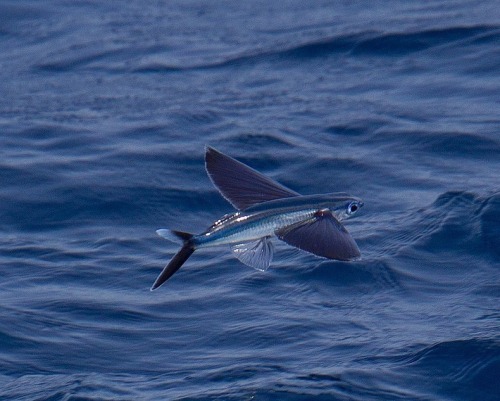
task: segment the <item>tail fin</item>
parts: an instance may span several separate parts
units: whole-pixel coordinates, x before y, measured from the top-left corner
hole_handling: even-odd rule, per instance
[[[159,229],[155,231],[157,232],[156,233],[163,238],[168,240],[174,243],[182,244],[185,242],[190,240],[193,236],[192,234],[180,231],[165,229]]]
[[[178,232],[174,232],[176,236],[181,237],[181,234],[184,242],[182,247],[166,266],[157,278],[151,288],[151,292],[159,287],[165,282],[176,272],[177,272],[186,261],[192,254],[195,250],[191,240],[192,236],[191,234]]]

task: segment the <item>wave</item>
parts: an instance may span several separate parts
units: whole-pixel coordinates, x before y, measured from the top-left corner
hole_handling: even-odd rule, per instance
[[[418,131],[418,132],[406,130],[399,127],[397,131],[391,130],[380,130],[371,134],[369,139],[371,144],[384,145],[398,152],[402,146],[409,147],[415,156],[433,154],[444,159],[447,158],[465,158],[463,157],[492,161],[496,161],[495,157],[500,151],[500,141],[494,136],[489,137],[486,135],[473,132],[439,131]]]
[[[150,65],[144,65],[135,69],[135,72],[168,72],[197,69],[235,67],[273,61],[294,60],[299,59],[303,60],[340,54],[349,54],[353,56],[377,55],[382,57],[407,55],[439,46],[447,45],[467,39],[472,40],[484,39],[488,37],[492,40],[499,35],[497,26],[472,26],[470,27],[452,27],[440,30],[436,29],[409,33],[388,33],[371,31],[333,37],[304,43],[286,48],[243,53],[238,55],[220,59],[213,62],[195,65],[183,66],[163,65],[159,63]]]
[[[432,372],[432,378],[428,385],[436,387],[438,392],[452,396],[460,393],[460,398],[476,399],[477,389],[481,389],[481,400],[495,400],[498,395],[496,378],[500,367],[500,343],[493,340],[473,339],[445,341],[427,347],[410,356],[404,363],[405,368],[424,377],[428,377],[429,372]]]
[[[451,251],[459,248],[463,254],[483,255],[489,251],[496,253],[498,248],[498,213],[500,213],[500,193],[482,196],[466,191],[447,191],[437,197],[433,203],[422,208],[392,213],[384,213],[367,216],[361,224],[371,226],[370,236],[361,239],[361,243],[366,243],[369,252],[375,256],[394,255],[403,253],[409,248],[431,252]]]
[[[129,49],[123,47],[103,49],[100,41],[90,42],[78,48],[59,49],[57,55],[51,54],[51,59],[39,62],[34,65],[35,69],[47,72],[64,72],[83,69],[106,70],[110,72],[160,73],[174,73],[189,70],[198,70],[245,66],[249,66],[264,62],[281,62],[287,60],[304,60],[341,54],[348,54],[355,57],[376,55],[382,57],[402,56],[438,47],[467,42],[474,44],[498,40],[499,35],[498,26],[482,25],[459,26],[410,32],[393,32],[367,31],[349,34],[343,34],[327,38],[314,39],[307,42],[282,46],[271,45],[256,49],[246,49],[242,51],[232,49],[222,50],[217,54],[207,55],[201,50],[192,52],[192,57],[178,55],[174,57],[183,61],[172,61],[167,49],[158,46]],[[141,54],[147,55],[150,60],[155,52],[161,52],[155,61],[141,61]],[[136,61],[130,63],[130,58]],[[156,61],[162,58],[166,61]]]

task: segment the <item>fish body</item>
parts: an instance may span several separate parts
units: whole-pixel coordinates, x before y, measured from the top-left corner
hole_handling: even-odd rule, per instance
[[[281,228],[313,218],[317,210],[330,210],[339,222],[345,218],[344,212],[346,203],[362,201],[360,199],[339,194],[320,195],[313,195],[294,197],[268,201],[235,213],[224,216],[203,233],[193,237],[193,243],[196,248],[239,243],[255,240],[268,236],[273,236]]]
[[[342,193],[335,193],[316,195],[302,195],[276,182],[238,161],[208,146],[205,157],[207,173],[222,195],[239,211],[223,216],[201,234],[195,235],[179,231],[163,229],[157,230],[158,235],[173,241],[181,241],[182,247],[160,274],[153,285],[152,290],[156,289],[172,276],[183,264],[196,249],[214,246],[230,245],[235,256],[242,262],[259,270],[267,270],[274,252],[271,238],[275,237],[295,247],[325,258],[340,260],[352,260],[360,257],[360,252],[354,240],[340,222],[349,217],[363,206],[361,199]]]

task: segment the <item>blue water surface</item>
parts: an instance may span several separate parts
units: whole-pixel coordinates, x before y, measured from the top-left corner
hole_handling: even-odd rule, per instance
[[[500,394],[500,23],[497,1],[257,1],[131,1],[1,0],[0,13],[0,400],[499,400]],[[279,244],[272,267],[264,274],[240,264],[225,247],[199,250],[173,278],[154,293],[148,289],[178,247],[156,236],[155,229],[168,227],[198,233],[232,208],[206,178],[203,161],[206,143],[231,155],[300,193],[349,192],[366,202],[359,215],[345,223],[361,249],[362,259],[353,263],[324,260]]]

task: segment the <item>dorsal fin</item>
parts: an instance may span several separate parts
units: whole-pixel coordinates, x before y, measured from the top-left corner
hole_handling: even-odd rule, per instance
[[[213,183],[220,192],[233,206],[239,210],[245,209],[253,205],[267,201],[301,195],[269,178],[250,167],[212,148],[207,146],[205,158],[206,168],[208,174]]]

